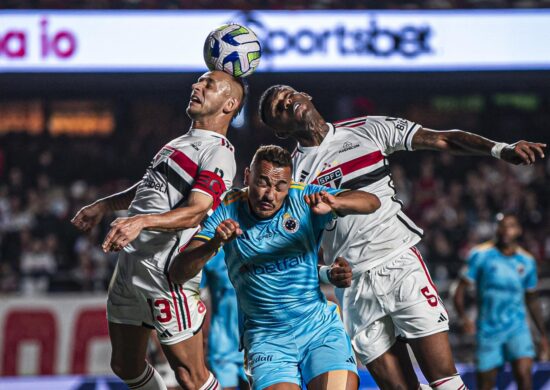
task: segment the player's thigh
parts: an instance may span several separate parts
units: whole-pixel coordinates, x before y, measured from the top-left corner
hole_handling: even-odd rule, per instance
[[[476,338],[476,370],[481,373],[490,371],[503,365],[505,361],[504,348],[505,340],[497,337],[489,337],[478,334]]]
[[[389,316],[385,316],[374,321],[364,328],[351,336],[351,342],[354,350],[361,362],[366,366],[367,366],[377,358],[387,352],[394,344],[396,340],[395,329],[391,319]]]
[[[498,368],[494,368],[489,370],[481,372],[478,371],[476,375],[477,379],[477,384],[478,390],[493,390],[496,384],[498,372]]]
[[[301,356],[299,368],[301,372],[303,381],[308,384],[315,378],[329,372],[337,372],[338,374],[330,375],[329,378],[346,378],[347,374],[341,376],[341,372],[350,372],[357,375],[357,368],[354,354],[350,340],[344,329],[338,313],[338,309],[336,305],[330,304],[325,308],[322,318],[322,322],[308,326],[304,324],[308,329],[314,329],[313,332],[307,332],[305,328],[303,334],[297,337],[298,344]]]
[[[298,366],[300,358],[293,334],[282,334],[257,337],[253,340],[249,340],[245,332],[245,371],[252,389],[257,390],[277,388],[278,389],[294,388],[293,384],[299,388],[302,382],[302,376]],[[282,387],[271,387],[276,385]]]
[[[412,349],[422,371],[428,382],[432,382],[438,379],[451,376],[457,373],[448,337],[448,332],[444,331],[427,336],[414,339],[409,339],[408,342]]]
[[[150,337],[151,330],[144,327],[124,324],[120,324],[109,322],[109,333],[112,349],[111,362],[111,366],[114,372],[120,377],[124,379],[131,379],[136,378],[143,373],[146,364],[145,359],[148,341]]]
[[[505,360],[512,362],[519,359],[528,358],[532,359],[536,356],[535,347],[532,338],[530,329],[526,326],[516,331],[511,335],[506,338],[506,342],[504,344],[504,348]]]
[[[359,385],[358,375],[354,372],[346,370],[336,370],[332,371],[326,372],[313,378],[307,385],[307,390],[357,390]]]
[[[417,390],[419,382],[415,372],[411,361],[406,343],[401,341],[397,340],[389,350],[368,364],[367,367],[380,389],[397,389],[395,388]]]

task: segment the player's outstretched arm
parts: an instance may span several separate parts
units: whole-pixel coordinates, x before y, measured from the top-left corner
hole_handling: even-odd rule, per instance
[[[325,191],[309,194],[304,196],[305,200],[315,214],[325,214],[333,212],[340,216],[352,214],[370,214],[377,210],[381,204],[379,198],[375,195],[364,191],[356,190],[352,190],[339,193],[335,196]]]
[[[516,165],[523,164],[533,164],[537,158],[544,158],[544,150],[547,144],[531,142],[522,140],[511,144],[496,142],[481,136],[468,132],[460,130],[439,131],[423,128],[417,131],[413,137],[412,142],[413,149],[418,149],[446,151],[456,154],[492,156]]]
[[[135,196],[136,190],[140,182],[139,182],[125,190],[95,201],[95,202],[80,209],[70,222],[79,229],[86,232],[98,224],[106,213],[109,211],[126,210]]]
[[[194,240],[190,243],[184,251],[180,253],[173,259],[169,268],[169,275],[173,283],[182,284],[196,276],[204,266],[209,259],[215,255],[221,246],[233,240],[237,237],[242,234],[239,224],[235,221],[231,219],[226,219],[220,223],[216,229],[214,237],[210,241],[205,242]]]
[[[466,315],[464,300],[465,292],[469,284],[468,280],[460,279],[456,289],[453,296],[453,301],[455,309],[458,315],[461,322],[462,329],[465,334],[475,334],[475,326],[472,320]]]
[[[201,192],[196,191],[192,191],[185,206],[167,212],[154,214],[141,214],[130,217],[118,218],[111,223],[111,228],[103,242],[102,247],[105,252],[112,251],[119,251],[135,239],[140,234],[143,229],[156,230],[176,230],[197,227],[204,218],[211,207],[213,202],[212,197]]]
[[[540,301],[538,298],[538,293],[535,291],[531,292],[525,292],[525,301],[531,316],[536,327],[540,334],[540,347],[538,353],[539,360],[544,361],[550,360],[550,347],[548,338],[546,332]]]

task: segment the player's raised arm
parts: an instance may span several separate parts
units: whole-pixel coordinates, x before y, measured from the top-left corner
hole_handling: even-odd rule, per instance
[[[71,221],[74,226],[83,231],[88,231],[99,223],[107,211],[126,210],[128,208],[135,195],[138,186],[140,182],[137,183],[123,191],[119,192],[98,200],[89,205],[85,206],[78,211]]]
[[[414,135],[412,141],[412,145],[414,149],[420,149],[446,151],[456,154],[479,155],[492,156],[516,165],[523,164],[531,164],[535,162],[537,158],[544,158],[544,150],[547,144],[530,142],[522,140],[511,144],[496,142],[481,136],[468,132],[460,130],[454,130],[438,131],[425,128],[420,128]]]
[[[192,191],[185,206],[162,213],[150,214],[141,214],[130,217],[118,218],[111,223],[111,228],[106,237],[102,245],[103,251],[118,251],[135,239],[143,229],[158,230],[177,230],[197,227],[206,215],[212,206],[213,202],[213,198],[206,194],[196,191]]]
[[[233,240],[243,233],[237,221],[230,219],[226,219],[220,223],[216,229],[214,237],[210,240],[206,242],[197,240],[193,240],[184,251],[180,253],[173,259],[169,268],[169,276],[174,283],[183,284],[197,275],[204,266],[208,260],[216,254],[221,246]]]
[[[306,202],[311,208],[314,213],[319,214],[325,214],[333,212],[340,216],[355,214],[369,214],[375,212],[381,205],[379,198],[375,195],[364,191],[353,190],[346,191],[333,195],[326,191],[322,191],[305,195],[304,198]]]

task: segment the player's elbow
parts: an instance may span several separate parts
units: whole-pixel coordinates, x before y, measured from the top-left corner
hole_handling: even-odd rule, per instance
[[[381,202],[378,196],[369,193],[367,197],[366,205],[367,207],[366,213],[372,213],[379,209],[381,206]]]

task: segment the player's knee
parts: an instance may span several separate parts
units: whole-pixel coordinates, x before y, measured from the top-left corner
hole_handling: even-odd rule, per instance
[[[135,367],[129,367],[128,362],[124,363],[112,357],[110,364],[111,368],[115,375],[124,380],[131,379],[137,377],[140,373],[139,368]]]

